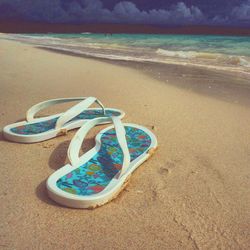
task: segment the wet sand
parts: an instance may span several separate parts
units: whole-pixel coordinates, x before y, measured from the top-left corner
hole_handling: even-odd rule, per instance
[[[153,130],[159,140],[159,148],[155,155],[134,173],[127,188],[113,202],[94,210],[71,209],[59,206],[48,198],[45,187],[46,178],[67,162],[67,147],[75,131],[49,141],[27,145],[8,142],[1,137],[0,145],[1,159],[1,171],[0,184],[2,201],[0,206],[1,214],[0,245],[2,249],[128,249],[170,249],[250,249],[250,205],[249,172],[250,153],[250,108],[248,104],[248,87],[244,85],[247,80],[240,77],[208,71],[199,72],[195,69],[183,67],[166,66],[162,68],[148,65],[119,65],[91,59],[50,52],[15,42],[0,40],[0,86],[1,128],[10,123],[24,119],[26,110],[35,103],[51,98],[77,96],[96,96],[108,107],[123,109],[126,113],[125,121],[144,125]],[[94,146],[94,136],[103,126],[94,129],[90,132],[83,147],[83,152]],[[44,113],[61,111],[65,106],[48,110]]]

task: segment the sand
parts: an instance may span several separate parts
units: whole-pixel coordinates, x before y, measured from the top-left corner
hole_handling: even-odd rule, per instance
[[[250,139],[250,106],[243,102],[238,94],[227,99],[229,92],[221,93],[222,98],[209,93],[208,79],[219,80],[208,72],[196,77],[195,71],[189,70],[191,80],[196,79],[195,83],[208,90],[208,94],[190,87],[183,87],[180,76],[187,68],[177,68],[179,73],[167,79],[169,67],[165,66],[165,81],[144,71],[87,58],[81,58],[47,51],[12,41],[0,40],[0,127],[24,119],[26,110],[34,104],[50,98],[80,96],[96,96],[108,107],[114,107],[126,111],[125,121],[140,124],[152,129],[157,136],[159,143],[158,151],[134,173],[127,188],[113,202],[94,210],[71,209],[59,206],[47,197],[45,186],[45,181],[49,175],[68,162],[66,155],[69,143],[75,131],[49,141],[29,145],[7,142],[1,136],[0,145],[0,159],[1,173],[0,178],[1,212],[0,249],[250,249],[250,243],[250,191],[249,187]],[[94,129],[89,133],[83,147],[84,152],[94,145],[94,136],[103,126]],[[66,108],[57,106],[49,111],[57,112]],[[234,78],[227,76],[230,84],[234,84]]]

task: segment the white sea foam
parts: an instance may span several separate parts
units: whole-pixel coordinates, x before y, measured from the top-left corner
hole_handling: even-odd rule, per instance
[[[195,58],[196,57],[198,53],[190,51],[174,51],[161,49],[157,49],[156,52],[157,54],[169,57],[173,57],[187,59]]]
[[[206,61],[212,61],[217,63],[221,63],[221,64],[237,66],[250,67],[250,60],[243,56],[229,55],[217,53],[202,52],[190,51],[175,51],[160,49],[156,49],[156,54],[163,56],[174,58],[187,59],[198,59]]]

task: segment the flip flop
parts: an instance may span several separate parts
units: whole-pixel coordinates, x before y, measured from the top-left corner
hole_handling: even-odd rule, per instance
[[[135,124],[129,123],[122,124],[119,117],[95,118],[87,122],[77,131],[70,144],[68,151],[68,157],[71,163],[64,166],[52,174],[47,181],[47,188],[49,197],[58,203],[65,206],[76,208],[94,208],[102,205],[114,199],[123,189],[133,171],[151,156],[157,146],[157,140],[154,134],[146,128]],[[97,124],[111,121],[115,124],[100,131],[95,138],[96,146],[80,157],[79,156],[81,145],[88,131]]]
[[[33,106],[27,111],[26,116],[26,121],[19,122],[8,125],[4,127],[3,132],[4,137],[10,141],[26,143],[31,143],[38,142],[50,139],[55,137],[59,135],[66,134],[70,130],[81,127],[86,121],[99,117],[106,117],[115,116],[123,118],[125,114],[123,111],[117,109],[109,108],[105,108],[102,104],[97,98],[93,97],[77,97],[73,98],[64,98],[48,100],[37,104]],[[40,118],[34,118],[34,115],[39,111],[43,109],[56,104],[63,103],[71,102],[74,101],[82,101],[75,105],[66,111],[66,112],[49,116]],[[95,102],[101,106],[101,108],[87,108]],[[100,124],[108,123],[111,121],[106,121]]]

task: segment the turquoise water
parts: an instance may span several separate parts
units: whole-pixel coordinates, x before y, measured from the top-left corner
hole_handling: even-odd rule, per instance
[[[114,44],[120,44],[126,46],[142,47],[159,48],[177,51],[199,51],[215,53],[222,53],[230,55],[250,56],[250,36],[223,36],[201,35],[176,35],[134,34],[115,34],[111,35],[97,34],[92,34],[85,33],[81,34],[47,34],[43,36],[65,39],[80,39],[78,38],[88,39],[88,42],[98,43],[110,45]]]
[[[204,66],[221,69],[231,69],[240,71],[249,72],[250,68],[250,36],[222,36],[200,35],[177,35],[133,34],[115,34],[111,35],[101,34],[83,33],[81,34],[40,34],[26,35],[22,34],[16,35],[10,35],[9,38],[38,45],[45,47],[101,58],[106,58],[114,60],[145,61],[164,63],[171,63],[190,64],[200,66]]]

